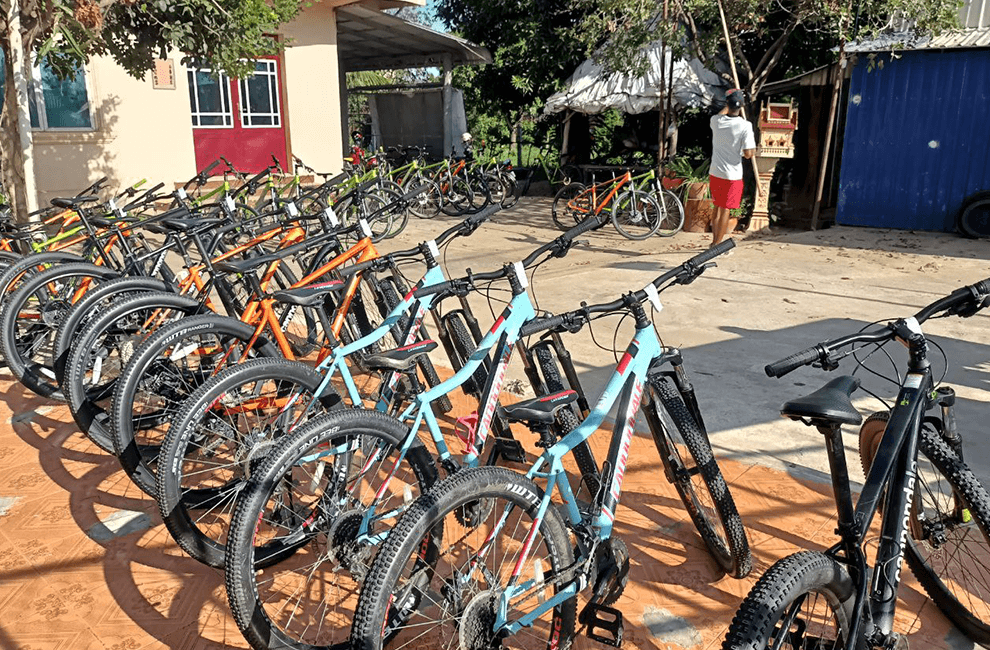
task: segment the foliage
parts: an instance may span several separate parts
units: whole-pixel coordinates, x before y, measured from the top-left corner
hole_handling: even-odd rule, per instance
[[[710,158],[704,158],[700,146],[686,149],[668,161],[665,167],[677,177],[688,183],[707,182],[709,178]]]

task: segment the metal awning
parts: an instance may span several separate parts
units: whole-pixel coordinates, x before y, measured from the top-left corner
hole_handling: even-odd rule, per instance
[[[336,10],[339,63],[342,72],[427,67],[442,67],[444,59],[449,56],[451,66],[484,64],[492,61],[491,55],[486,48],[448,34],[437,32],[431,29],[376,10],[357,5],[349,5]]]

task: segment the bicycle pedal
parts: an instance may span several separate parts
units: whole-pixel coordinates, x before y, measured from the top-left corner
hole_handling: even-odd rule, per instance
[[[526,454],[521,444],[518,440],[506,438],[496,438],[495,442],[499,455],[510,462],[521,463],[526,463]]]
[[[586,635],[591,639],[599,643],[613,647],[620,647],[623,639],[623,620],[622,613],[618,610],[607,606],[590,603],[581,611],[580,622],[586,626]]]

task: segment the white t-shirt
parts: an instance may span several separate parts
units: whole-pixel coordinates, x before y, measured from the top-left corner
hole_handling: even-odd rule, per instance
[[[756,148],[753,129],[749,121],[740,116],[730,116],[726,114],[717,114],[711,117],[710,123],[713,134],[713,151],[710,170],[711,175],[727,180],[739,180],[743,179],[742,154],[743,150]]]

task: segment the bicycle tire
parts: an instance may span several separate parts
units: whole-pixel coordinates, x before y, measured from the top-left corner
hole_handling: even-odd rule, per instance
[[[854,590],[852,580],[845,566],[823,553],[811,551],[802,551],[779,560],[758,580],[736,612],[722,645],[722,650],[764,650],[770,646],[771,639],[782,642],[775,647],[804,648],[804,644],[782,645],[785,640],[774,635],[782,618],[792,614],[793,605],[810,595],[821,597],[832,614],[831,618],[837,627],[836,642],[829,647],[819,635],[812,647],[828,650],[844,649],[853,613]],[[809,616],[807,622],[804,618],[796,631],[789,626],[789,637],[811,630],[818,632],[816,624],[822,616]],[[819,599],[815,598],[812,604],[812,612]]]
[[[111,306],[92,320],[77,336],[66,359],[66,369],[63,390],[68,407],[78,427],[100,448],[111,453],[115,451],[112,435],[109,410],[113,393],[123,367],[137,349],[149,336],[148,326],[157,327],[181,317],[195,315],[203,308],[198,301],[177,294],[165,292],[150,292],[133,295]]]
[[[114,452],[123,470],[140,489],[150,496],[157,496],[157,462],[166,428],[173,421],[185,400],[201,385],[228,365],[242,362],[245,350],[235,348],[236,343],[245,344],[253,338],[255,328],[237,319],[213,314],[205,314],[184,319],[161,328],[138,348],[122,372],[113,396],[110,429]],[[247,353],[258,357],[281,358],[279,348],[263,336],[259,338]]]
[[[514,172],[511,177],[508,173],[503,171],[499,175],[503,183],[506,187],[506,198],[502,201],[501,205],[503,209],[508,209],[515,205],[524,191],[520,191],[518,182],[514,179]]]
[[[411,191],[425,185],[428,188],[413,198],[410,207],[411,213],[418,218],[433,218],[440,212],[443,202],[443,197],[439,186],[433,181],[421,176],[411,177],[407,182],[407,189]]]
[[[76,337],[97,314],[106,309],[124,295],[154,291],[161,292],[168,291],[169,287],[163,282],[154,278],[140,277],[122,277],[105,282],[91,290],[68,311],[57,332],[54,347],[54,372],[64,395],[65,388],[63,384],[66,359]]]
[[[316,417],[276,446],[238,498],[232,519],[225,558],[225,583],[232,616],[252,648],[304,649],[337,647],[347,640],[351,625],[349,594],[357,590],[374,554],[375,543],[358,543],[356,519],[364,514],[373,502],[379,512],[399,513],[408,507],[404,500],[431,487],[438,477],[431,456],[418,440],[408,451],[387,489],[381,478],[395,464],[394,452],[409,432],[408,426],[379,412],[347,409]],[[398,514],[389,514],[387,518],[375,519],[368,535],[372,537],[393,526]],[[341,506],[340,483],[362,483],[359,496],[353,490]],[[385,488],[379,497],[375,487]],[[366,465],[365,457],[376,459]]]
[[[74,283],[55,288],[57,295],[50,295],[50,286],[57,282],[70,283],[92,281],[98,283],[118,277],[114,270],[86,263],[59,265],[25,279],[8,299],[0,316],[0,347],[9,370],[25,387],[40,396],[64,402],[65,397],[55,379],[53,349],[58,327],[71,305],[70,298]],[[64,291],[70,291],[69,296],[62,296]]]
[[[661,210],[660,215],[659,224],[655,234],[664,237],[671,237],[682,230],[684,222],[684,210],[683,205],[677,195],[669,190],[662,190],[653,195]]]
[[[452,348],[455,352],[455,358],[450,359],[455,373],[466,365],[471,355],[477,349],[477,345],[472,336],[459,311],[455,310],[444,315],[442,319],[449,336]],[[479,399],[489,376],[483,365],[480,365],[471,376],[462,384],[461,389],[465,392]]]
[[[655,199],[647,193],[634,189],[622,193],[614,201],[611,207],[611,218],[613,225],[618,232],[627,239],[641,241],[653,236],[661,226],[661,208]]]
[[[956,218],[956,227],[964,235],[971,238],[990,238],[990,191],[976,193],[966,198]]]
[[[554,223],[559,229],[566,231],[573,227],[582,220],[577,218],[568,204],[588,188],[580,183],[569,183],[560,189],[554,197],[551,212],[551,216]],[[584,197],[581,205],[586,211],[585,217],[591,214],[590,203]]]
[[[90,261],[79,255],[62,252],[44,252],[30,254],[10,263],[0,276],[0,318],[10,296],[16,291],[18,284],[28,277],[49,268],[54,264],[79,263],[89,263]]]
[[[311,367],[282,359],[258,359],[227,369],[202,385],[188,398],[167,433],[162,446],[157,475],[157,492],[159,511],[168,530],[180,547],[196,560],[215,568],[223,568],[227,528],[236,495],[280,436],[321,413],[341,406],[340,396],[330,385],[314,407],[307,406],[324,378]],[[229,422],[223,423],[228,430],[219,431],[224,410],[234,415],[235,425],[241,413],[251,412],[256,423],[262,422],[261,410],[269,402],[272,421],[251,429],[247,439]],[[230,477],[225,476],[227,469],[213,460],[226,450],[235,460],[229,466]],[[274,382],[274,397],[259,396],[257,385]],[[188,464],[201,461],[210,468],[192,472],[185,469]],[[204,487],[191,487],[188,480],[194,473],[196,484],[206,483]],[[289,408],[293,403],[304,408],[299,413]],[[246,389],[248,394],[240,402],[238,392]],[[192,511],[201,511],[195,521]],[[225,442],[233,446],[222,450]]]
[[[654,377],[649,380],[650,399],[644,405],[653,438],[668,478],[673,484],[711,555],[725,572],[736,578],[744,578],[752,570],[752,558],[745,529],[731,494],[715,458],[706,434],[697,424],[678,392],[665,377]],[[690,457],[691,465],[687,464],[681,445],[686,449]],[[693,477],[701,477],[699,484],[692,481]]]
[[[513,511],[531,519],[537,511],[543,494],[541,489],[526,477],[505,468],[482,467],[463,470],[438,483],[420,497],[403,515],[379,551],[363,584],[354,617],[350,647],[354,650],[377,650],[401,633],[401,628],[414,615],[424,615],[418,611],[421,600],[414,595],[427,591],[429,584],[408,593],[417,602],[408,602],[406,597],[395,598],[396,587],[407,564],[412,563],[413,570],[431,568],[421,574],[430,581],[439,573],[438,562],[428,565],[420,560],[422,549],[438,545],[445,538],[465,539],[457,534],[449,534],[445,527],[454,525],[458,509],[480,498],[506,502],[506,507],[493,506],[490,517],[500,517],[510,504]],[[544,575],[558,575],[574,561],[566,527],[556,509],[550,508],[528,542],[529,558],[537,557],[538,550],[545,546],[550,565]],[[573,640],[577,599],[572,596],[553,608],[550,620],[539,619],[526,631],[531,635],[547,632],[546,648],[568,650]],[[464,624],[466,613],[460,619],[460,629],[445,635],[439,621],[433,633],[445,639],[464,630],[473,635],[485,635],[487,626]],[[474,609],[483,620],[489,605],[479,598],[479,592],[463,611]],[[534,562],[529,562],[517,572],[523,582],[538,574]],[[462,643],[461,647],[483,647],[483,643]],[[508,542],[492,542],[502,549],[509,548]],[[426,639],[423,647],[439,646]],[[528,528],[525,523],[519,533],[524,535]],[[516,530],[509,522],[503,528]],[[447,515],[454,516],[445,522]]]
[[[572,450],[576,462],[583,481],[589,492],[589,501],[593,501],[601,487],[601,474],[593,453],[587,441],[583,441]],[[548,344],[538,343],[532,349],[537,359],[546,389],[548,394],[553,394],[567,389],[564,383],[555,358],[548,348]],[[575,429],[580,425],[580,420],[569,404],[558,410],[557,417],[558,439]]]
[[[493,173],[485,173],[482,177],[487,186],[491,204],[496,204],[503,205],[508,193],[508,187],[499,174]]]
[[[911,509],[905,554],[909,567],[937,607],[970,639],[981,644],[990,643],[990,603],[987,599],[985,587],[990,568],[973,566],[979,558],[990,558],[990,494],[968,467],[951,449],[937,432],[929,426],[923,426],[919,440],[919,461],[918,476]],[[860,428],[860,454],[864,472],[868,473],[889,417],[888,411],[871,414]],[[951,567],[940,560],[958,560],[958,577],[945,580],[934,564],[951,571]],[[978,584],[976,591],[961,599],[957,592],[967,584],[967,578],[973,578]],[[960,531],[959,541],[965,543],[957,552],[945,552],[945,545]],[[936,493],[943,493],[947,513],[936,503],[930,506],[925,499],[935,500]],[[951,489],[939,490],[936,484],[944,481]],[[980,602],[984,603],[979,613],[970,610]]]
[[[447,190],[444,194],[445,202],[441,209],[442,212],[450,216],[461,216],[467,213],[471,208],[473,201],[473,190],[469,182],[460,175],[451,177]]]

